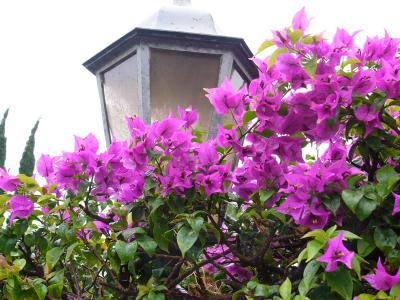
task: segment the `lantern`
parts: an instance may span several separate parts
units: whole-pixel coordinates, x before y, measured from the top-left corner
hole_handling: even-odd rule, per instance
[[[188,0],[175,0],[173,5],[163,7],[146,21],[85,62],[84,66],[97,77],[106,140],[108,144],[114,139],[121,140],[129,138],[126,117],[136,115],[140,117],[148,124],[155,120],[159,120],[177,110],[177,105],[185,108],[191,105],[200,112],[197,124],[201,129],[209,131],[209,135],[215,135],[217,125],[222,122],[221,116],[217,115],[205,96],[204,88],[218,86],[226,78],[230,79],[235,87],[239,88],[258,74],[254,64],[249,58],[253,56],[243,39],[225,36],[219,32],[210,13],[192,8]]]

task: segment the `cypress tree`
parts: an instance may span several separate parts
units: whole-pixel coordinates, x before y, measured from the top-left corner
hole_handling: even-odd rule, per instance
[[[4,113],[3,118],[0,124],[0,168],[5,168],[6,152],[6,142],[7,140],[5,134],[5,125],[9,110],[8,108]]]
[[[25,146],[25,147],[20,163],[19,173],[24,174],[28,176],[32,176],[35,165],[34,149],[35,145],[35,134],[37,130],[39,124],[39,120],[38,120],[32,129],[28,140]]]

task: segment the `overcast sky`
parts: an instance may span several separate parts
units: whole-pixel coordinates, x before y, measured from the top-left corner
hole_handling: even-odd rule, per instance
[[[95,77],[82,66],[83,62],[132,29],[161,6],[172,3],[172,0],[34,0],[2,0],[0,4],[0,114],[10,107],[6,131],[8,146],[6,166],[13,171],[17,171],[20,157],[31,128],[37,119],[42,118],[37,134],[35,154],[37,159],[42,152],[53,155],[73,149],[73,134],[84,136],[91,132],[97,136],[102,146],[105,146],[101,117],[100,106]],[[382,35],[385,28],[392,36],[400,37],[400,4],[396,1],[365,1],[337,0],[333,1],[313,0],[304,1],[286,0],[192,0],[192,6],[210,11],[219,27],[226,35],[243,37],[254,52],[265,38],[270,37],[270,29],[281,29],[289,24],[294,13],[302,7],[306,7],[308,15],[314,17],[310,32],[325,32],[326,36],[332,36],[338,26],[353,31],[363,29],[360,39],[368,35]]]

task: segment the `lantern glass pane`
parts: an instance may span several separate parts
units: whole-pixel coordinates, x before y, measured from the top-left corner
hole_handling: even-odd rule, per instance
[[[245,82],[245,81],[242,77],[240,73],[238,72],[236,68],[233,68],[232,71],[230,79],[233,86],[236,90],[238,90],[242,87]]]
[[[104,85],[103,85],[105,100],[107,115],[110,128],[111,136],[119,140],[123,140],[129,138],[129,132],[126,123],[126,117],[129,116],[138,115],[138,103],[137,70],[138,68],[136,55],[132,55],[120,63],[104,73]]]
[[[220,55],[202,54],[178,51],[151,49],[150,81],[151,101],[151,113],[152,121],[161,119],[166,116],[172,111],[177,116],[177,107],[180,106],[186,108],[191,105],[198,110],[199,116],[198,121],[195,125],[205,130],[209,129],[211,118],[212,107],[205,95],[204,88],[211,88],[217,86],[220,63]]]

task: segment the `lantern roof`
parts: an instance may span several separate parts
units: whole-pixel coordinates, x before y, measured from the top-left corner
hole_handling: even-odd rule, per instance
[[[184,45],[188,47],[202,47],[212,49],[225,49],[233,52],[236,57],[243,65],[249,73],[251,78],[255,78],[258,73],[256,65],[248,59],[254,56],[248,46],[242,38],[226,36],[221,34],[214,22],[212,15],[208,12],[192,8],[190,4],[190,0],[174,0],[174,5],[165,6],[144,22],[101,51],[82,64],[90,71],[95,74],[116,57],[125,53],[134,47],[141,43],[153,43],[160,44],[165,43],[179,45]]]
[[[189,0],[175,0],[173,5],[164,6],[137,27],[141,28],[172,31],[194,33],[198,34],[217,35],[221,35],[221,33],[216,25],[210,12],[193,8]]]

